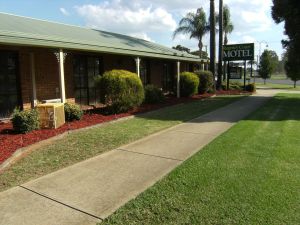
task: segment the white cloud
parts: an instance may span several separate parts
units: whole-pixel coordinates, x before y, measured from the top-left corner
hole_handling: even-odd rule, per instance
[[[270,12],[270,8],[272,4],[272,0],[263,0],[265,1],[258,0],[254,0],[250,1],[246,0],[228,0],[228,4],[230,8],[232,16],[232,20],[235,26],[235,30],[244,35],[248,33],[249,34],[253,32],[264,32],[270,29],[272,24],[272,20]]]
[[[121,33],[151,41],[155,41],[170,47],[174,46],[178,44],[185,46],[191,49],[197,49],[198,44],[196,40],[184,35],[176,37],[176,39],[172,40],[172,34],[178,25],[178,21],[189,12],[196,12],[196,8],[203,7],[206,12],[207,18],[209,17],[209,0],[128,0],[106,0],[98,4],[86,4],[75,6],[75,11],[83,20],[86,26],[103,30]],[[223,2],[229,6],[231,13],[231,18],[235,28],[233,32],[229,37],[229,43],[255,42],[257,40],[267,39],[267,34],[273,32],[274,24],[271,17],[270,8],[272,4],[272,0],[227,0]],[[209,44],[209,34],[203,38],[203,45]],[[280,32],[279,30],[277,39],[272,37],[272,41],[276,41],[280,42]],[[215,1],[215,8],[218,12],[218,1]],[[218,36],[216,40],[218,43]]]
[[[257,41],[255,38],[249,35],[246,35],[242,37],[243,42],[246,43],[256,43]]]
[[[59,9],[62,14],[66,16],[69,16],[71,14],[64,8],[62,7]]]
[[[92,5],[92,4],[77,6],[75,8],[78,13],[86,22],[86,26],[99,29],[121,33],[130,34],[144,34],[144,37],[148,38],[150,32],[156,34],[172,32],[176,27],[176,22],[173,17],[171,13],[160,7],[153,7],[150,5],[144,7],[132,0],[133,4],[129,4],[128,5],[129,1],[115,0],[114,1],[101,3],[97,5]]]
[[[139,33],[129,33],[128,35],[133,37],[142,39],[147,41],[156,42],[150,38],[146,33],[142,32],[137,32]]]

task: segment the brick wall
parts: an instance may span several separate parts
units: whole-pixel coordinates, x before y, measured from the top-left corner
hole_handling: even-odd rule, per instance
[[[22,95],[23,107],[27,108],[31,106],[32,98],[32,84],[30,64],[30,52],[34,52],[35,62],[35,72],[36,88],[37,100],[40,101],[50,99],[60,98],[59,69],[59,65],[55,55],[52,51],[41,49],[33,49],[29,50],[24,50],[20,51],[20,75],[22,83]],[[66,97],[68,102],[74,102],[73,80],[72,69],[73,71],[72,60],[72,55],[67,55],[65,62],[65,85]]]
[[[106,54],[102,56],[103,60],[103,67],[104,71],[107,71],[115,69],[122,69],[130,71],[135,73],[136,71],[136,64],[133,56],[126,56],[110,55]]]
[[[19,53],[19,73],[20,81],[21,93],[21,97],[24,109],[28,109],[31,108],[32,102],[32,84],[30,68],[30,56],[28,51],[24,50],[20,50]]]
[[[153,60],[150,60],[150,83],[160,88],[162,88],[162,84],[163,68],[164,70],[163,65],[164,65],[163,62],[160,61],[155,59],[151,59]]]
[[[48,99],[60,98],[59,71],[59,65],[53,51],[48,49],[38,48],[12,47],[0,46],[0,49],[17,51],[19,54],[19,70],[22,104],[25,109],[31,107],[33,97],[30,56],[33,51],[35,58],[36,88],[37,98],[40,101]],[[132,72],[136,72],[135,56],[131,56],[103,54],[96,54],[101,57],[103,61],[103,70],[105,71],[115,69],[124,69]],[[158,87],[162,88],[162,80],[164,69],[164,63],[171,63],[175,79],[175,83],[177,70],[175,61],[145,58],[141,58],[142,60],[146,60],[150,62],[150,83]],[[66,97],[68,102],[75,102],[74,84],[73,75],[73,56],[76,52],[66,55],[65,64],[65,85]],[[181,72],[188,71],[189,67],[187,62],[181,62]]]

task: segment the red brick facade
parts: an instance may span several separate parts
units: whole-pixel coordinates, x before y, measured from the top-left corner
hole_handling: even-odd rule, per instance
[[[10,50],[17,51],[19,56],[19,67],[20,89],[20,94],[23,106],[23,108],[29,108],[32,106],[33,98],[33,91],[31,69],[31,65],[30,54],[33,53],[35,61],[35,69],[36,91],[37,100],[40,101],[47,99],[51,99],[60,98],[59,69],[59,64],[53,50],[39,48],[9,47],[1,46],[0,50]],[[103,54],[96,54],[100,57],[103,64],[103,71],[115,69],[124,69],[132,72],[136,72],[136,66],[135,57],[131,56]],[[150,83],[161,88],[162,86],[162,80],[165,63],[169,63],[173,68],[174,79],[176,80],[176,75],[177,71],[176,66],[176,62],[174,61],[159,59],[141,58],[142,62],[144,60],[149,62],[150,67],[149,72]],[[64,65],[65,69],[65,88],[67,101],[71,102],[75,102],[73,71],[73,56],[77,54],[96,55],[91,53],[80,53],[72,52],[67,54]],[[181,71],[189,71],[189,63],[181,62]]]

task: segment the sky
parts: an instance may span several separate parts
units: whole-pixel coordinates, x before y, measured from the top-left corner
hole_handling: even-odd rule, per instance
[[[208,17],[209,13],[209,0],[0,0],[0,12],[24,16],[57,22],[87,27],[124,34],[140,38],[170,47],[180,44],[193,50],[197,50],[197,40],[191,39],[185,35],[179,35],[173,40],[172,35],[178,24],[179,20],[189,12],[196,12],[197,8],[203,7]],[[283,33],[283,24],[275,24],[271,16],[271,12],[272,0],[223,0],[223,2],[229,6],[231,13],[231,18],[235,28],[233,32],[229,36],[229,44],[242,43],[255,43],[255,50],[257,55],[265,49],[275,50],[280,58],[283,51],[281,43],[281,40],[286,38]],[[204,45],[209,45],[209,35],[205,35],[203,42]],[[218,11],[218,0],[215,0],[216,6],[216,11]]]

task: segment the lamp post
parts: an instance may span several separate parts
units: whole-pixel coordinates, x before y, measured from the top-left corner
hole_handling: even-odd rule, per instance
[[[259,57],[258,67],[260,65],[261,53],[261,45],[263,44],[267,45],[265,46],[268,47],[268,43],[266,41],[262,40],[263,41],[258,41],[259,47],[259,55],[258,59]]]

